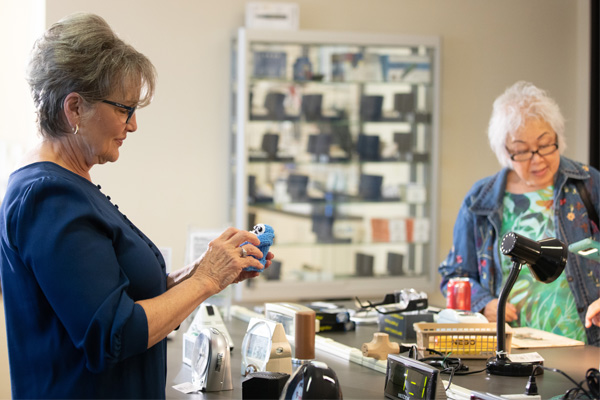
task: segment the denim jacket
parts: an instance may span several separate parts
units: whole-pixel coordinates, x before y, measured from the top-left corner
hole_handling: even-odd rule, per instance
[[[471,307],[473,311],[481,311],[489,301],[499,296],[502,286],[502,274],[499,245],[499,236],[502,224],[503,205],[508,169],[503,169],[498,173],[477,182],[467,194],[459,211],[453,234],[453,246],[446,259],[438,268],[442,278],[441,289],[445,296],[448,279],[455,277],[468,277],[472,287]],[[587,210],[576,189],[575,180],[583,180],[588,191],[590,200],[600,215],[600,172],[592,167],[581,164],[561,156],[559,168],[556,174],[554,184],[554,215],[557,238],[567,244],[592,236],[600,242],[600,231],[588,218]],[[564,271],[575,300],[579,316],[583,322],[588,306],[600,296],[600,264],[596,262],[569,252],[567,264]],[[600,328],[596,326],[586,330],[589,344],[600,346]]]

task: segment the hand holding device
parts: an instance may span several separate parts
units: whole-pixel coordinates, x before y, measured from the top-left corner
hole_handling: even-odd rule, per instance
[[[600,243],[592,238],[587,238],[571,244],[570,244],[568,248],[569,251],[580,256],[585,257],[600,263]]]
[[[267,259],[266,258],[269,251],[270,247],[273,243],[274,239],[274,232],[273,228],[269,225],[263,224],[256,224],[251,232],[257,235],[258,239],[260,240],[260,244],[256,247],[263,253],[263,257],[259,260],[265,267]],[[253,267],[248,267],[243,269],[246,271],[252,271],[261,272],[264,270]],[[250,243],[249,242],[245,242],[240,245],[240,247]]]
[[[600,299],[599,299],[590,304],[586,313],[585,324],[586,328],[591,328],[592,324],[600,327]]]

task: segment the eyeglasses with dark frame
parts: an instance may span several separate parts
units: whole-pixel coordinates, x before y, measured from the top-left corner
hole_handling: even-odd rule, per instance
[[[533,151],[526,151],[514,153],[510,153],[509,147],[505,147],[510,156],[511,160],[518,162],[522,162],[531,160],[536,153],[540,156],[546,156],[551,154],[555,152],[558,148],[558,142],[555,143],[547,145],[539,146],[537,150]]]
[[[124,105],[123,104],[107,100],[100,100],[103,102],[107,104],[112,105],[116,107],[121,108],[128,111],[127,118],[125,122],[126,124],[128,123],[135,112],[136,111],[136,107],[132,107]]]

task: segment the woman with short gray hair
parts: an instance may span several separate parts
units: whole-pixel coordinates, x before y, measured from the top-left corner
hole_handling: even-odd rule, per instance
[[[101,17],[90,14],[75,14],[55,23],[35,44],[28,70],[28,78],[37,112],[41,143],[29,153],[22,166],[11,174],[5,197],[0,209],[0,270],[5,310],[13,398],[164,398],[166,383],[166,336],[206,299],[233,283],[257,276],[258,272],[244,271],[246,267],[264,268],[259,260],[264,254],[256,247],[260,242],[254,233],[229,228],[209,244],[207,252],[192,264],[171,274],[165,273],[165,262],[158,248],[111,201],[91,179],[90,169],[97,164],[116,161],[128,135],[137,130],[136,110],[149,104],[154,93],[156,77],[154,66],[145,56],[121,40]],[[266,268],[274,254],[268,253]]]
[[[503,169],[495,175],[480,180],[468,192],[461,206],[454,228],[453,248],[438,269],[442,277],[441,290],[446,294],[448,281],[456,277],[468,278],[472,288],[471,310],[481,312],[491,321],[496,321],[498,297],[512,265],[510,257],[502,257],[499,247],[501,238],[508,232],[514,232],[536,241],[553,236],[568,244],[590,237],[600,241],[597,216],[600,202],[600,173],[592,167],[569,159],[561,155],[565,148],[564,119],[557,104],[547,93],[528,82],[520,81],[511,86],[495,100],[488,130],[489,143]],[[600,332],[598,316],[600,312],[600,269],[595,261],[570,253],[565,270],[557,280],[549,284],[542,284],[535,279],[527,268],[522,269],[508,299],[505,311],[505,320],[515,326],[527,326],[559,334],[600,347]]]

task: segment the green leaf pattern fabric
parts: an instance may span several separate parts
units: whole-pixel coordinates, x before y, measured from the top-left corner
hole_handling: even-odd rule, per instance
[[[516,282],[509,296],[508,302],[516,306],[519,317],[517,321],[512,322],[510,326],[526,326],[554,333],[574,339],[586,342],[585,329],[579,318],[575,302],[564,273],[556,280],[549,284],[538,282],[531,274],[528,267],[523,266]],[[550,237],[556,237],[553,216],[553,185],[547,188],[522,194],[505,193],[503,203],[503,219],[501,231],[501,237],[511,231],[536,241]],[[509,257],[502,257],[503,285],[512,267],[512,263]]]

